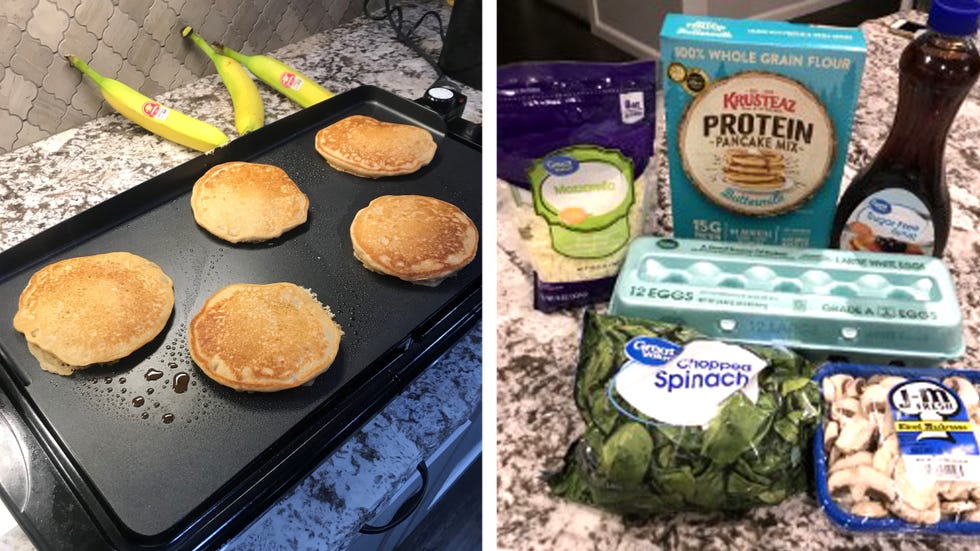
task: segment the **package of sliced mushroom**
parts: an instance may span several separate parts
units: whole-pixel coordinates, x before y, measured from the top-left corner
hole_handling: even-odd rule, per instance
[[[823,418],[816,432],[814,450],[818,500],[832,521],[845,529],[864,532],[907,532],[980,534],[980,387],[980,372],[943,369],[916,369],[832,363],[823,365],[814,377],[820,383],[823,405]]]

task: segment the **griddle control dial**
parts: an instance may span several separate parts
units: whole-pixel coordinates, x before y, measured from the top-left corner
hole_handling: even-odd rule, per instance
[[[458,91],[448,87],[436,86],[427,90],[419,102],[436,112],[444,119],[448,121],[458,118],[461,116],[466,103],[466,96]]]

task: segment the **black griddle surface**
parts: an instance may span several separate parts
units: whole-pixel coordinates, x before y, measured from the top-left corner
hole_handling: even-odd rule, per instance
[[[80,475],[129,539],[167,539],[210,506],[255,461],[290,445],[290,434],[330,412],[331,404],[358,391],[357,378],[397,350],[412,332],[479,280],[480,258],[433,289],[367,271],[353,256],[348,228],[356,212],[378,196],[388,194],[429,195],[457,205],[480,227],[480,150],[446,135],[441,118],[413,103],[371,87],[362,87],[280,121],[149,181],[95,208],[100,214],[86,212],[0,255],[0,357],[52,436],[58,452]],[[69,379],[42,371],[11,323],[19,297],[32,273],[42,266],[63,258],[126,250],[155,262],[174,280],[175,310],[161,336],[118,364],[82,370]],[[230,283],[267,283],[287,280],[315,291],[322,303],[330,306],[345,333],[336,362],[310,386],[270,394],[240,393],[214,383],[194,366],[187,351],[186,325],[210,295]],[[188,200],[194,180],[214,164],[238,159],[281,166],[310,198],[309,221],[270,243],[232,245],[212,236],[195,224]],[[426,127],[439,145],[433,162],[413,175],[376,180],[363,179],[334,170],[314,150],[314,135],[322,127],[354,113]],[[9,269],[4,259],[20,260],[27,253],[39,257],[30,265]],[[179,394],[172,387],[177,373],[189,374],[188,391]],[[164,372],[161,379],[149,382],[144,375],[150,368]],[[132,405],[136,396],[144,397],[143,407]],[[163,423],[164,413],[174,415],[173,423]]]

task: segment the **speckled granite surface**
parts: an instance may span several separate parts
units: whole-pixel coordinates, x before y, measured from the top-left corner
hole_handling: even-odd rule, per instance
[[[227,549],[342,549],[359,528],[393,497],[393,492],[412,475],[418,462],[432,453],[481,403],[481,330],[479,326],[468,333],[447,355],[412,382],[399,396],[263,516],[227,545]],[[115,113],[0,157],[0,252],[54,224],[192,158],[199,153],[153,136]],[[336,94],[363,84],[373,84],[408,98],[418,98],[437,76],[431,67],[407,47],[397,42],[388,24],[361,18],[271,53],[314,78]],[[157,97],[162,103],[217,125],[231,137],[236,137],[230,100],[217,74]],[[260,83],[268,124],[296,111],[300,108]],[[8,531],[1,517],[0,549],[34,549],[19,529]],[[481,92],[464,86],[469,102],[463,117],[478,123],[481,119]],[[441,41],[428,23],[418,32],[422,47],[437,56]],[[448,10],[442,1],[428,0],[421,6],[441,9],[448,24]],[[417,10],[406,10],[406,20],[413,21]]]
[[[533,310],[529,268],[524,259],[516,223],[504,203],[511,201],[498,184],[498,388],[497,392],[498,460],[498,547],[506,549],[595,549],[629,551],[669,549],[708,549],[731,550],[766,549],[977,549],[977,541],[843,535],[832,526],[810,495],[799,495],[775,507],[761,508],[739,518],[687,513],[665,516],[642,524],[624,522],[620,517],[551,497],[539,474],[559,468],[567,446],[585,430],[571,395],[578,349],[581,309],[547,316]],[[945,258],[953,274],[965,318],[967,353],[954,367],[979,368],[980,355],[980,243],[975,232],[980,220],[980,86],[971,92],[951,131],[946,151],[947,177],[954,210],[952,231]],[[907,42],[886,32],[886,20],[863,24],[868,43],[868,56],[844,180],[849,183],[857,168],[866,164],[877,151],[888,132],[896,104],[898,56]],[[658,204],[648,232],[660,235],[671,231],[663,134],[658,132]],[[658,130],[663,128],[663,106],[659,106]]]

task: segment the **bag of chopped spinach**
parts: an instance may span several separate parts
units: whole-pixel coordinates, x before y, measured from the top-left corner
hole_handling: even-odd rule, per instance
[[[598,313],[586,312],[575,386],[575,401],[588,426],[585,434],[568,449],[563,470],[549,476],[549,484],[556,495],[633,517],[685,510],[741,512],[754,506],[774,504],[806,488],[804,453],[818,418],[819,400],[817,385],[810,379],[814,367],[802,357],[782,348],[731,344],[709,339],[683,326]]]

